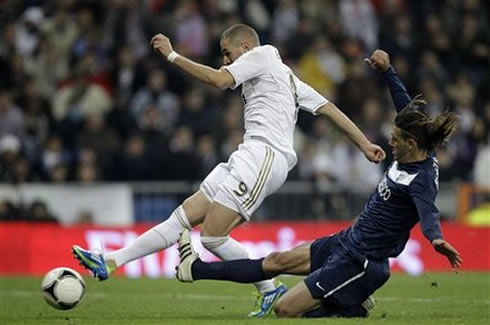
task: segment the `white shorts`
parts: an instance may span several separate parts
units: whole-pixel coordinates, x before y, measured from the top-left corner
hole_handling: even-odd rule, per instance
[[[243,144],[239,145],[239,149],[232,153],[227,163],[219,163],[203,181],[200,187],[201,190],[210,202],[217,202],[237,212],[248,221],[253,212],[258,208],[265,198],[278,190],[286,180],[288,172],[288,165],[285,157],[279,152],[260,140],[250,139]]]

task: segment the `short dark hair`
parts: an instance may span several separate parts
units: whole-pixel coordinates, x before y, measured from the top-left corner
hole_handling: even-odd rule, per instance
[[[401,129],[403,139],[411,138],[416,141],[417,145],[421,148],[431,150],[444,145],[448,142],[451,136],[457,128],[458,118],[456,114],[447,111],[438,115],[433,119],[425,113],[424,109],[427,103],[418,95],[408,104],[402,109],[395,119],[395,126]]]
[[[252,41],[254,46],[260,46],[260,41],[257,32],[251,27],[245,24],[236,24],[233,25],[223,32],[220,38],[220,41],[223,41],[224,39],[228,39],[232,41],[235,41],[239,39],[242,40],[248,39]]]

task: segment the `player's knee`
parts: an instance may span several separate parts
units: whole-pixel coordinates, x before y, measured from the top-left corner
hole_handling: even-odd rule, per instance
[[[278,317],[295,317],[297,316],[291,308],[288,308],[288,306],[285,302],[285,301],[280,299],[275,305],[274,308],[275,313],[277,316]]]
[[[228,240],[228,236],[220,237],[208,236],[201,232],[201,236],[200,239],[203,246],[204,247],[208,250],[212,252],[213,250],[222,245]]]
[[[183,201],[182,205],[181,205],[184,211],[187,218],[192,226],[195,226],[202,223],[208,211],[210,203],[206,199],[203,195],[194,194]]]

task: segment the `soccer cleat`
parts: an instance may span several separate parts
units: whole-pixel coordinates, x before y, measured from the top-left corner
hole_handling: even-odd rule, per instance
[[[75,258],[79,260],[81,265],[91,272],[93,276],[97,278],[101,281],[107,279],[114,270],[110,269],[103,258],[103,254],[89,251],[82,248],[76,245],[72,246],[72,252]]]
[[[365,317],[369,316],[369,313],[375,308],[376,304],[376,302],[373,296],[371,294],[365,301],[361,303],[361,306],[366,310],[366,314]]]
[[[255,307],[253,311],[249,313],[249,317],[261,318],[268,317],[271,313],[273,309],[274,305],[279,298],[287,292],[287,287],[279,281],[277,286],[274,290],[261,294],[257,292],[254,292],[256,299]]]
[[[193,282],[192,271],[192,265],[199,257],[197,253],[194,250],[192,246],[189,230],[185,229],[181,234],[179,238],[178,244],[178,248],[180,256],[180,261],[178,266],[176,267],[177,271],[177,279],[182,282]]]

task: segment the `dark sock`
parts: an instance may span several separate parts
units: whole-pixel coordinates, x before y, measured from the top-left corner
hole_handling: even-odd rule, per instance
[[[347,307],[349,308],[329,307],[321,306],[315,309],[311,310],[307,312],[303,315],[304,318],[308,318],[331,317],[367,317],[367,312],[360,304],[359,306]]]
[[[262,266],[263,257],[260,259],[243,259],[227,261],[206,263],[198,259],[192,264],[192,276],[194,280],[208,279],[209,280],[225,280],[243,283],[251,283],[260,281],[271,278],[264,273]]]

